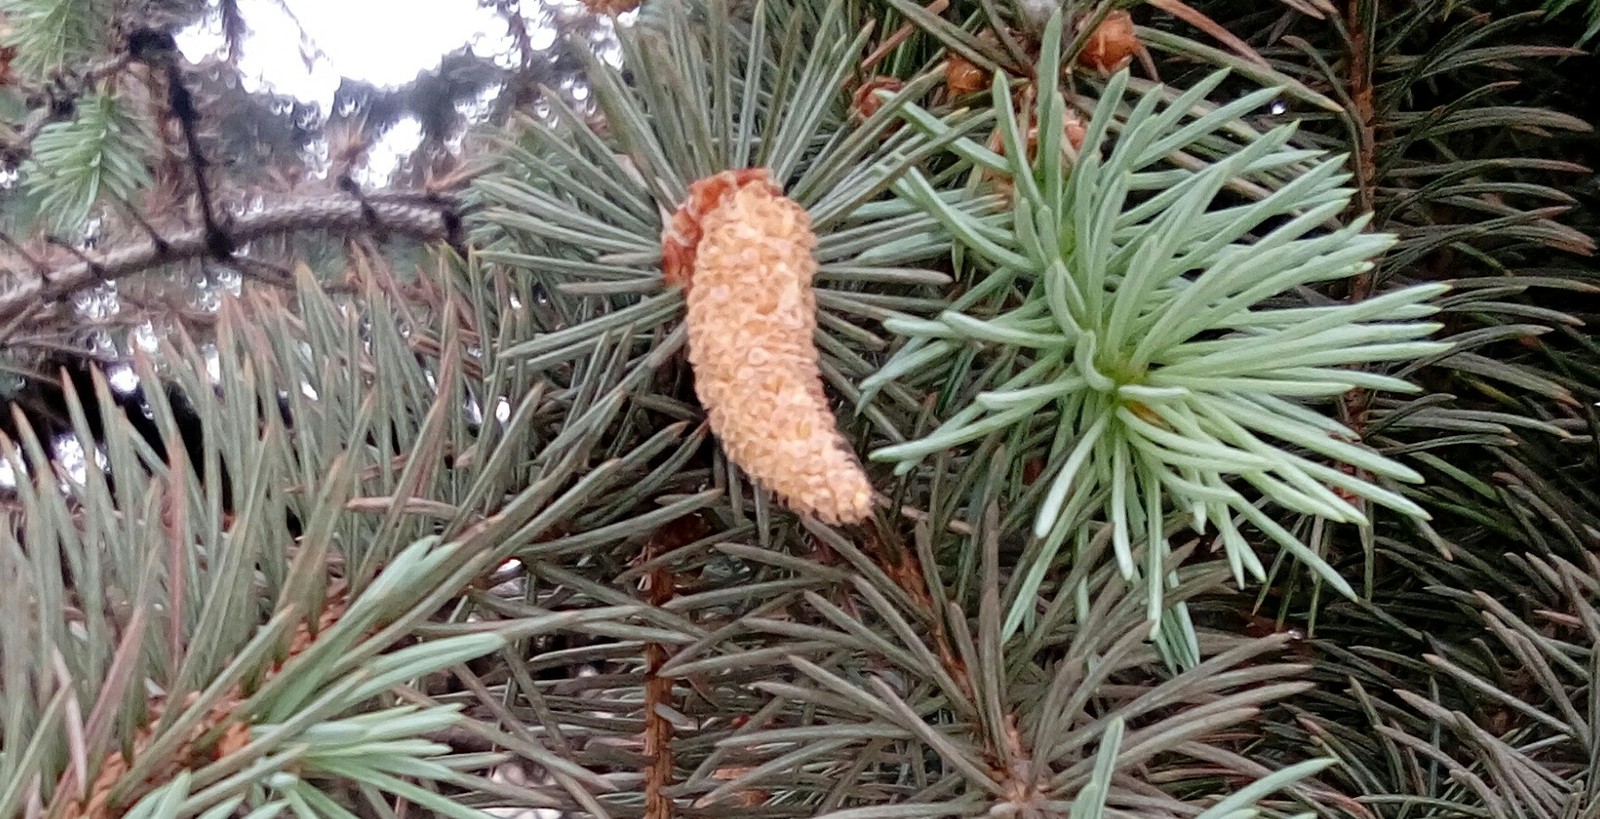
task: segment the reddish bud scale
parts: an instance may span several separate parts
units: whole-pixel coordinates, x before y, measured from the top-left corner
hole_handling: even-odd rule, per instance
[[[1070,146],[1075,153],[1081,150],[1088,131],[1085,125],[1072,111],[1067,111],[1063,129],[1064,144]],[[1031,124],[1026,133],[1027,160],[1031,164],[1038,159],[1039,128]],[[991,132],[987,145],[989,149],[1002,156],[1006,155],[1006,149],[1002,134],[998,128]],[[1011,179],[996,179],[996,174],[989,171],[983,171],[984,178],[995,180],[997,189],[1009,196],[1012,191]],[[1026,121],[1032,123],[1032,113],[1028,112]]]
[[[1106,16],[1090,35],[1078,57],[1079,63],[1105,74],[1113,73],[1127,64],[1138,51],[1141,46],[1131,14],[1122,10],[1115,10]]]
[[[897,93],[904,87],[901,81],[892,77],[875,76],[858,87],[852,96],[851,113],[853,119],[860,124],[881,110],[881,103],[875,95],[878,90],[885,90],[891,93]]]
[[[668,283],[686,287],[689,362],[694,371],[696,393],[727,456],[757,482],[782,498],[791,508],[831,524],[861,522],[871,514],[872,487],[857,458],[840,433],[824,393],[813,336],[816,328],[816,308],[812,282],[818,267],[813,254],[816,242],[807,212],[782,194],[763,169],[724,172],[695,183],[685,204],[673,216],[663,236],[663,273]]]
[[[945,88],[951,99],[958,99],[981,92],[987,88],[991,81],[990,74],[958,54],[951,54],[945,61]]]

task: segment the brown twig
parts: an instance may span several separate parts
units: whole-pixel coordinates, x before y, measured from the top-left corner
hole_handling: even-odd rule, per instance
[[[1244,59],[1263,68],[1270,68],[1270,64],[1252,47],[1223,26],[1205,14],[1180,0],[1148,0],[1149,4],[1193,26],[1213,38]]]
[[[935,600],[927,584],[923,568],[914,549],[908,548],[906,542],[885,532],[868,532],[866,536],[867,553],[875,557],[883,570],[912,600],[930,629],[930,636],[941,664],[971,702],[977,702],[975,690],[969,670],[951,641],[940,606]]]
[[[673,815],[673,800],[666,792],[672,783],[673,754],[672,749],[672,725],[658,710],[659,706],[669,705],[672,695],[672,678],[658,675],[668,657],[665,647],[657,643],[650,643],[646,649],[645,720],[644,753],[651,760],[646,772],[645,819],[670,819]],[[650,572],[652,581],[664,576],[670,583],[670,574],[663,571]]]
[[[909,21],[904,23],[863,59],[860,70],[865,75],[870,76],[877,63],[885,57],[906,40],[916,31],[916,25]],[[934,0],[926,6],[926,11],[932,14],[942,14],[949,5],[949,0]]]
[[[289,201],[234,218],[225,228],[234,246],[241,247],[255,240],[320,229],[336,233],[358,233],[370,230],[373,218],[389,232],[427,241],[455,239],[460,226],[453,197],[396,193],[370,195],[362,199],[341,195]],[[207,257],[212,252],[212,235],[203,227],[155,240],[147,240],[119,247],[92,261],[82,261],[24,279],[0,296],[0,341],[10,336],[16,325],[40,308],[81,289],[134,274],[165,264]]]
[[[1343,20],[1348,48],[1347,74],[1356,142],[1352,156],[1355,194],[1350,206],[1354,216],[1370,213],[1375,207],[1377,177],[1376,162],[1376,109],[1371,60],[1372,45],[1368,14],[1373,0],[1346,0]],[[1359,436],[1363,434],[1371,393],[1357,388],[1341,397],[1342,414],[1347,425]],[[1371,296],[1376,284],[1377,261],[1372,266],[1356,274],[1349,284],[1348,301],[1361,301]]]
[[[1348,70],[1349,95],[1354,107],[1353,115],[1356,132],[1356,143],[1352,161],[1356,194],[1350,206],[1356,215],[1372,212],[1375,205],[1375,192],[1377,180],[1376,161],[1376,109],[1371,60],[1372,41],[1368,23],[1371,0],[1347,0],[1345,10],[1346,38],[1349,50]],[[1373,293],[1375,269],[1359,273],[1351,284],[1351,301],[1363,300]]]
[[[645,804],[644,819],[673,819],[675,800],[667,793],[673,782],[672,724],[661,710],[672,707],[674,678],[660,674],[672,655],[662,643],[650,642],[645,646],[645,672],[643,752],[650,761],[645,773]],[[704,537],[708,529],[702,520],[690,516],[668,524],[647,542],[639,558],[641,563],[649,563],[661,556]],[[675,595],[677,579],[671,569],[662,562],[649,568],[640,584],[650,604],[657,607],[666,605]]]

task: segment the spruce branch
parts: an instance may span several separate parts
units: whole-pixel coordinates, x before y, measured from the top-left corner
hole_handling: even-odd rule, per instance
[[[674,677],[662,673],[671,657],[671,647],[656,640],[645,645],[644,724],[642,751],[649,761],[644,774],[645,819],[673,819],[677,809],[670,790],[674,784],[674,728],[667,712],[675,708]],[[644,570],[640,582],[641,589],[652,606],[666,607],[676,597],[679,580],[667,562],[671,553],[705,537],[711,530],[702,519],[689,518],[669,524],[649,539],[639,557]]]
[[[640,335],[662,331],[685,315],[685,300],[672,271],[683,260],[680,218],[694,214],[709,181],[731,171],[736,179],[764,175],[807,215],[815,241],[816,276],[805,276],[818,331],[793,334],[816,345],[820,379],[854,404],[868,428],[892,440],[904,439],[905,418],[916,414],[916,398],[893,387],[878,401],[862,401],[855,384],[873,368],[869,357],[888,345],[860,320],[938,309],[949,277],[938,270],[950,247],[936,218],[889,191],[907,170],[941,155],[949,142],[984,123],[974,119],[937,140],[896,125],[897,110],[934,88],[939,75],[928,73],[905,85],[868,116],[853,116],[845,106],[847,79],[857,70],[872,33],[838,4],[815,16],[793,0],[757,6],[748,22],[718,11],[699,18],[698,4],[668,2],[617,35],[631,75],[590,56],[588,78],[607,127],[597,132],[588,118],[552,99],[558,123],[529,122],[522,143],[494,171],[476,180],[471,194],[480,202],[482,258],[519,270],[543,283],[567,327],[511,345],[505,353],[542,365],[579,354],[623,326]],[[994,203],[951,191],[944,198],[954,210],[978,215]],[[856,520],[871,510],[864,499],[838,518]],[[842,495],[866,498],[859,481]],[[829,400],[821,388],[811,393],[820,404]],[[725,268],[738,277],[743,259]]]
[[[925,177],[910,173],[900,190],[943,218],[952,234],[983,261],[987,276],[935,320],[896,316],[885,325],[909,340],[862,388],[869,395],[894,382],[926,383],[953,354],[990,344],[1005,352],[972,400],[924,438],[879,449],[871,455],[908,475],[932,455],[1000,433],[1047,436],[1050,468],[1029,503],[1037,549],[1017,577],[1006,632],[1020,628],[1040,581],[1069,543],[1081,550],[1094,516],[1111,526],[1119,571],[1147,585],[1152,629],[1162,622],[1160,564],[1135,565],[1134,543],[1165,544],[1179,515],[1198,532],[1217,531],[1239,582],[1267,575],[1240,528],[1252,525],[1345,595],[1354,591],[1322,555],[1259,509],[1258,498],[1311,518],[1363,524],[1370,503],[1423,519],[1425,511],[1395,491],[1328,467],[1325,458],[1398,482],[1421,482],[1419,473],[1365,447],[1355,433],[1309,407],[1359,386],[1406,393],[1417,388],[1398,378],[1354,369],[1364,364],[1446,354],[1447,346],[1424,339],[1440,327],[1426,321],[1443,286],[1415,287],[1339,307],[1299,306],[1288,300],[1295,288],[1351,278],[1394,239],[1363,232],[1365,220],[1324,233],[1325,221],[1345,210],[1351,195],[1333,158],[1282,179],[1269,175],[1315,156],[1290,144],[1293,127],[1224,138],[1232,123],[1276,93],[1266,88],[1210,110],[1190,109],[1220,86],[1225,72],[1214,73],[1180,94],[1153,87],[1121,114],[1128,73],[1112,76],[1096,105],[1079,153],[1067,141],[1064,94],[1054,88],[1037,96],[1038,157],[1029,156],[1005,74],[995,75],[993,96],[1006,150],[1001,159],[1015,188],[1013,213],[1005,225],[977,222],[946,209]],[[1062,22],[1058,14],[1047,30],[1039,75],[1054,76],[1060,68]],[[1228,206],[1219,194],[1241,178],[1263,189],[1259,200]],[[1190,167],[1173,159],[1209,140],[1216,159]],[[1164,636],[1175,656],[1193,655],[1193,633]],[[907,115],[925,128],[928,117]]]
[[[1372,29],[1378,13],[1377,4],[1366,0],[1345,0],[1344,19],[1344,37],[1347,44],[1348,58],[1345,70],[1348,100],[1352,109],[1345,113],[1352,121],[1356,138],[1351,157],[1355,194],[1352,198],[1346,218],[1357,218],[1374,210],[1376,203],[1376,187],[1378,183],[1376,129],[1378,118],[1376,110],[1373,70],[1374,44]],[[1357,274],[1350,284],[1351,301],[1359,301],[1371,296],[1376,280],[1376,271],[1368,270]]]
[[[457,241],[459,225],[458,204],[454,198],[437,194],[371,194],[363,198],[341,195],[288,200],[225,220],[221,227],[233,247],[243,247],[252,241],[310,231],[354,235],[380,227],[392,233],[424,241]],[[0,298],[0,320],[7,328],[6,336],[36,311],[85,288],[174,263],[210,257],[215,247],[210,230],[202,227],[139,241],[41,274],[30,270],[12,272],[13,283]]]
[[[21,174],[29,194],[39,199],[39,208],[54,230],[76,232],[87,221],[95,204],[104,197],[129,202],[152,183],[145,162],[151,143],[144,124],[129,112],[124,100],[110,93],[95,93],[78,105],[73,120],[46,125],[34,140],[31,160],[23,165]]]
[[[34,82],[44,82],[94,60],[112,17],[110,0],[18,0],[4,4],[9,30],[4,45],[18,49],[12,63],[16,71]]]
[[[1569,94],[1564,76],[1593,57],[1570,47],[1572,28],[1544,24],[1539,10],[1488,10],[1483,6],[1416,7],[1395,20],[1376,21],[1374,3],[1344,3],[1342,27],[1321,27],[1295,46],[1311,62],[1299,72],[1350,93],[1342,95],[1348,117],[1321,125],[1319,137],[1348,151],[1360,182],[1364,155],[1370,153],[1371,229],[1399,236],[1376,269],[1329,294],[1356,301],[1383,291],[1386,280],[1447,282],[1454,292],[1439,303],[1449,351],[1372,369],[1401,375],[1429,389],[1423,396],[1384,396],[1361,388],[1342,397],[1341,419],[1375,448],[1426,475],[1427,484],[1398,488],[1436,517],[1433,521],[1379,536],[1379,557],[1412,563],[1411,539],[1421,536],[1427,553],[1462,561],[1475,553],[1493,565],[1511,542],[1533,550],[1595,543],[1591,483],[1596,461],[1579,442],[1587,432],[1587,404],[1594,402],[1593,349],[1574,328],[1587,320],[1584,294],[1592,294],[1594,239],[1579,180],[1593,127],[1582,94]],[[1496,572],[1446,581],[1457,588],[1500,584]],[[1351,56],[1335,66],[1327,53]],[[1285,597],[1285,611],[1301,604]]]
[[[474,772],[511,757],[547,767],[556,762],[529,745],[489,754],[458,753],[432,739],[463,727],[462,702],[385,708],[374,698],[527,639],[558,633],[644,633],[663,647],[684,641],[676,632],[625,623],[641,605],[631,597],[579,612],[534,611],[492,625],[428,626],[514,551],[593,551],[597,532],[629,530],[639,508],[683,486],[681,477],[657,464],[704,444],[678,424],[656,429],[636,412],[622,420],[623,399],[660,361],[630,357],[633,345],[603,346],[567,383],[521,367],[492,349],[470,357],[467,324],[495,338],[526,315],[477,309],[464,323],[458,293],[513,292],[523,305],[536,301],[531,290],[486,274],[469,260],[463,271],[445,264],[419,271],[440,299],[399,305],[391,297],[392,276],[365,273],[356,299],[331,297],[303,265],[296,271],[293,309],[283,305],[281,290],[248,290],[249,316],[236,300],[223,303],[212,361],[182,335],[164,346],[161,371],[144,355],[134,362],[141,382],[170,384],[173,392],[148,391],[149,425],[116,412],[107,378],[94,371],[90,406],[102,435],[92,432],[79,391],[66,389],[72,434],[87,453],[102,448],[106,469],[71,478],[51,464],[38,434],[22,420],[15,441],[0,435],[0,453],[21,480],[0,537],[0,613],[29,626],[0,636],[0,677],[7,680],[6,748],[34,748],[0,767],[0,815],[14,815],[35,795],[56,817],[117,816],[130,809],[161,817],[215,814],[285,799],[328,807],[343,798],[415,803],[443,816],[477,815],[450,785],[483,792]],[[669,519],[693,514],[721,493],[676,497],[662,510]],[[433,328],[437,344],[421,355],[405,335],[410,323]],[[492,420],[462,411],[472,401],[516,407]],[[172,407],[180,396],[191,404],[186,436]],[[340,219],[354,225],[360,209],[346,201]],[[23,534],[53,548],[22,547]],[[395,202],[368,199],[380,214]],[[596,787],[589,776],[574,791]]]
[[[775,679],[770,672],[753,686],[774,698],[756,720],[716,742],[721,753],[743,752],[744,770],[715,785],[706,802],[759,787],[800,800],[795,816],[943,815],[1044,817],[1136,810],[1148,815],[1183,815],[1205,805],[1218,817],[1279,790],[1307,788],[1299,780],[1327,767],[1329,760],[1313,760],[1268,771],[1225,752],[1227,737],[1248,736],[1257,711],[1277,699],[1304,693],[1306,667],[1269,658],[1287,642],[1280,636],[1243,640],[1208,634],[1196,668],[1180,673],[1159,669],[1160,658],[1142,638],[1143,600],[1092,552],[1054,586],[1039,628],[1026,637],[1001,635],[1001,565],[997,507],[989,505],[980,532],[969,538],[935,537],[924,528],[916,533],[918,552],[976,552],[970,576],[955,578],[949,565],[924,564],[928,609],[851,541],[817,527],[812,534],[830,548],[803,560],[755,549],[739,550],[748,560],[779,564],[803,578],[837,578],[825,585],[814,585],[778,616],[756,613],[739,621],[761,644],[703,641],[679,653],[673,666],[712,687],[781,650],[794,674]],[[1182,570],[1179,597],[1198,593],[1226,572],[1214,564]],[[938,643],[946,643],[965,667],[965,686],[945,677]],[[893,787],[904,769],[928,771],[924,787],[903,790]],[[951,626],[945,638],[929,636],[929,614]],[[1215,769],[1188,760],[1224,766],[1220,784]]]
[[[30,102],[36,104],[20,128],[8,129],[13,132],[0,141],[0,154],[6,161],[20,163],[31,156],[36,139],[45,128],[68,119],[75,113],[80,99],[91,91],[103,80],[116,76],[132,63],[132,58],[124,53],[93,65],[81,73],[68,78],[58,78],[30,92]]]

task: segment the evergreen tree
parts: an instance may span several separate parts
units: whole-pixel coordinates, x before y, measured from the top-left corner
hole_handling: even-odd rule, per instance
[[[1552,0],[1542,10],[1483,0],[1111,1],[595,0],[551,14],[495,0],[516,48],[509,64],[462,50],[401,90],[345,83],[331,112],[241,87],[235,62],[249,19],[238,2],[3,1],[6,286],[0,289],[0,345],[17,381],[0,448],[11,483],[0,551],[0,818],[297,816],[892,817],[1593,816],[1600,810],[1600,347],[1586,328],[1597,313],[1594,48],[1600,4]],[[358,174],[365,150],[407,116],[423,138],[388,180]],[[191,64],[173,34],[206,18],[226,35],[226,53]],[[557,48],[535,50],[528,22],[544,16],[562,31]]]

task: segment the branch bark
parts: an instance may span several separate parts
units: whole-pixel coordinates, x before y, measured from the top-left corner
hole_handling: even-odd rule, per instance
[[[652,641],[645,646],[646,662],[643,745],[644,754],[650,761],[645,771],[645,819],[674,819],[675,802],[668,792],[673,783],[673,726],[660,710],[672,707],[674,679],[660,673],[672,655],[667,646]],[[704,536],[709,530],[699,518],[689,517],[668,524],[647,542],[639,560],[643,563],[649,563]],[[644,575],[649,603],[657,607],[667,605],[675,596],[678,581],[670,567],[663,563],[651,567]]]
[[[1345,34],[1349,48],[1347,72],[1356,130],[1356,142],[1351,160],[1357,194],[1351,203],[1352,217],[1373,212],[1376,205],[1377,170],[1376,165],[1376,95],[1374,82],[1373,47],[1376,0],[1346,0],[1344,11]],[[1342,420],[1359,436],[1364,436],[1372,394],[1370,390],[1357,388],[1340,397]],[[1380,258],[1374,260],[1371,267],[1356,274],[1350,284],[1347,298],[1352,304],[1372,297],[1377,282],[1376,273],[1382,262]],[[1358,468],[1351,466],[1348,470],[1364,481],[1368,476]]]
[[[391,193],[364,196],[338,195],[282,202],[255,212],[234,217],[221,227],[237,248],[253,241],[307,231],[322,231],[344,234],[381,231],[427,241],[458,241],[460,222],[455,198],[435,194]],[[105,282],[132,275],[163,265],[211,256],[208,233],[203,227],[116,248],[101,256],[47,271],[11,270],[12,283],[0,293],[0,339],[10,335],[11,330],[30,315],[72,293]]]
[[[1353,215],[1359,215],[1373,211],[1376,203],[1376,104],[1373,72],[1371,15],[1374,8],[1371,0],[1346,0],[1345,23],[1349,54],[1348,68],[1349,94],[1353,104],[1357,143],[1352,158],[1357,194],[1352,203]],[[1350,301],[1361,301],[1371,296],[1375,283],[1375,270],[1359,273],[1351,286]]]

